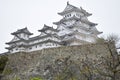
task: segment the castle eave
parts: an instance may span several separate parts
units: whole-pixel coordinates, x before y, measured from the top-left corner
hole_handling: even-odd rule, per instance
[[[104,32],[98,32],[97,35],[99,35],[103,33]]]
[[[63,25],[65,21],[72,20],[81,20],[81,19],[75,16],[72,17],[67,19],[65,18],[64,18],[57,22],[53,22],[53,24],[58,25],[62,23]]]
[[[29,35],[33,35],[33,33],[29,32],[27,28],[28,27],[21,29],[19,29],[15,32],[11,33],[12,35],[21,34],[19,33],[24,33]]]
[[[95,31],[94,33],[94,30],[91,34],[99,35],[103,33],[104,32]]]
[[[10,46],[12,47],[6,47],[5,49],[11,50],[12,49],[16,47],[14,46]]]
[[[10,34],[14,35],[19,34],[21,33],[24,33],[28,35],[33,35],[33,33],[23,32],[14,32]]]
[[[85,20],[81,20],[81,22],[85,23],[91,26],[97,26],[99,24],[95,23]]]
[[[28,43],[29,41],[30,40],[26,40],[22,39],[23,40],[11,41],[4,44],[9,44],[7,45],[11,44],[20,42],[24,42]]]
[[[59,31],[57,30],[52,27],[48,26],[45,24],[44,23],[44,27],[40,30],[37,31],[41,32],[45,32],[46,30],[50,30],[54,32],[55,32]]]

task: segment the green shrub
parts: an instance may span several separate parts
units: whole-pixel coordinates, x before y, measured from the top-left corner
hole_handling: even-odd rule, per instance
[[[12,70],[9,68],[8,68],[4,70],[3,73],[4,75],[8,75],[12,73]]]
[[[20,80],[20,78],[18,77],[14,77],[13,80]]]
[[[42,80],[42,78],[36,77],[32,78],[29,80]]]
[[[4,55],[0,56],[0,73],[2,73],[5,67],[8,60],[8,57]]]

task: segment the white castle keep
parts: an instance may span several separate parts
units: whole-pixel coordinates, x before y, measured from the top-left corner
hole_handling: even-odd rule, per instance
[[[53,27],[52,27],[45,25],[44,26],[41,30],[37,30],[42,33],[41,34],[37,36],[33,37],[29,37],[33,34],[30,32],[29,32],[27,28],[20,29],[15,32],[11,33],[14,37],[11,41],[6,43],[7,44],[10,46],[5,48],[11,53],[22,52],[28,52],[40,50],[46,48],[58,47],[63,46],[81,45],[85,44],[94,43],[95,41],[98,37],[98,35],[102,33],[97,30],[95,26],[98,24],[94,23],[93,23],[89,21],[87,17],[93,15],[87,12],[83,9],[81,7],[79,8],[72,5],[67,2],[67,6],[65,8],[62,12],[58,13],[60,15],[64,17],[59,21],[57,22],[52,23],[58,26],[57,27],[55,30]]]

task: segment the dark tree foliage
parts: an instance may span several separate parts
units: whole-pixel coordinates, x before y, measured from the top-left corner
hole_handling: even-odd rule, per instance
[[[8,57],[5,55],[1,55],[0,58],[0,73],[2,73],[6,64],[8,60]]]

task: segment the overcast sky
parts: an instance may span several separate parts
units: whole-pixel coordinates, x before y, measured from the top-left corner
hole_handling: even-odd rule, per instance
[[[88,12],[92,13],[93,14],[89,19],[91,22],[98,23],[98,26],[96,26],[99,31],[103,31],[103,35],[106,35],[111,33],[120,34],[120,0],[4,0],[0,0],[0,38],[1,36],[0,43],[0,53],[5,52],[8,50],[4,49],[7,45],[5,43],[10,41],[13,37],[10,33],[11,33],[19,29],[26,27],[33,33],[34,33],[34,36],[39,34],[38,30],[42,28],[44,24],[46,24],[50,26],[57,26],[52,24],[54,22],[59,21],[62,17],[57,14],[59,12],[63,11],[66,6],[67,2],[68,1],[69,1],[69,3],[75,6],[80,7],[80,6]]]

